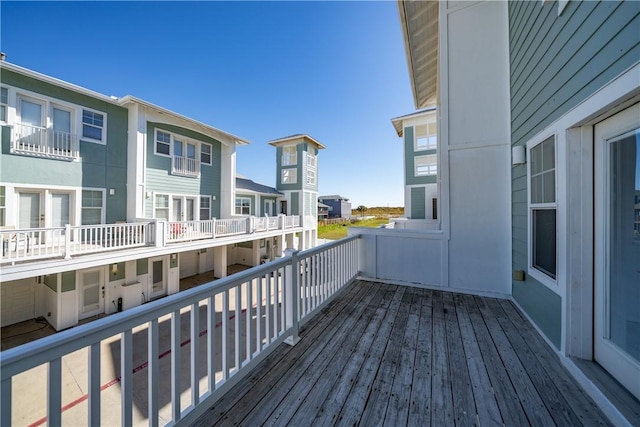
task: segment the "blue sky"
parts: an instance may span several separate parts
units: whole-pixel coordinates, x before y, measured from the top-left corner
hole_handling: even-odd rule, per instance
[[[354,206],[403,206],[402,146],[389,119],[414,111],[397,7],[394,1],[352,2],[8,2],[3,0],[0,7],[1,19],[0,45],[9,62],[109,95],[122,96],[130,94],[249,140],[251,145],[237,148],[237,172],[263,184],[275,186],[275,150],[267,141],[297,133],[307,133],[328,147],[319,154],[319,195],[338,193],[350,199]]]

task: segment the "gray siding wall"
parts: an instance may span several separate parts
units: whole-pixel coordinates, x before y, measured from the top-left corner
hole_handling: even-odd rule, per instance
[[[405,185],[414,185],[436,183],[437,181],[437,175],[423,176],[415,177],[415,165],[414,160],[416,156],[419,156],[432,154],[436,154],[436,150],[424,150],[416,153],[414,150],[414,126],[404,127],[404,144],[405,166]]]
[[[557,15],[557,2],[549,3],[518,1],[509,3],[509,30],[512,145],[523,146],[530,138],[584,100],[629,67],[637,63],[640,56],[640,2],[632,1],[580,2],[570,0],[561,15]],[[561,310],[561,298],[527,275],[525,282],[513,282],[513,296],[555,345],[560,346]],[[512,168],[512,232],[513,269],[527,271],[528,258],[527,205],[527,188],[526,165]]]
[[[411,219],[426,219],[426,207],[425,203],[426,199],[426,192],[424,187],[415,187],[411,189]]]

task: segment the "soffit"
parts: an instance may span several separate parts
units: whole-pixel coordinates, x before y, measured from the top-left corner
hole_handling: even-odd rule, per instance
[[[399,10],[412,88],[416,108],[419,109],[436,104],[438,67],[438,23],[439,1],[398,1]]]

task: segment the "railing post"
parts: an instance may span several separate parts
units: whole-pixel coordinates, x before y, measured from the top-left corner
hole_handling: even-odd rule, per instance
[[[247,234],[252,234],[254,231],[254,221],[255,217],[251,216],[250,215],[247,219]]]
[[[216,227],[217,227],[216,223],[216,219],[214,218],[212,221],[212,238],[216,239]]]
[[[154,246],[157,247],[165,247],[165,237],[167,226],[167,221],[162,221],[154,220],[155,227]]]
[[[286,216],[283,214],[281,214],[279,218],[279,229],[284,230],[285,228],[285,222]]]
[[[293,346],[300,340],[299,335],[299,284],[300,266],[298,256],[299,251],[288,247],[284,252],[285,257],[290,257],[290,261],[285,268],[285,281],[284,281],[286,320],[286,326],[290,333],[289,337],[285,339],[286,343]]]
[[[70,224],[66,224],[65,227],[65,259],[71,259],[71,228]]]

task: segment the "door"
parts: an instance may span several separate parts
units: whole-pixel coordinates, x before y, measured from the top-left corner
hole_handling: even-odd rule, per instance
[[[80,299],[80,312],[79,319],[87,318],[104,312],[104,299],[105,295],[104,272],[104,268],[97,268],[99,269],[85,270],[80,273],[81,292]]]
[[[265,200],[264,205],[264,214],[268,216],[274,216],[275,214],[275,201],[273,200]]]
[[[172,220],[175,221],[183,221],[183,217],[182,215],[183,211],[182,206],[182,198],[180,197],[174,197],[172,200],[172,207],[173,205],[172,214]]]
[[[37,151],[43,145],[45,134],[43,110],[43,105],[38,102],[34,102],[24,99],[20,99],[20,124],[17,124],[20,140],[21,148],[29,150],[30,149]]]
[[[150,296],[152,299],[166,294],[166,289],[167,277],[168,273],[166,270],[166,264],[164,258],[156,258],[150,260],[151,266],[150,270],[151,274],[151,287]]]
[[[70,224],[70,195],[67,193],[52,193],[52,220],[51,227],[64,227],[65,225]]]
[[[640,104],[636,104],[595,126],[595,203],[594,234],[595,240],[594,257],[594,355],[595,359],[635,396],[640,399]]]
[[[39,228],[41,223],[44,219],[44,215],[41,209],[42,204],[41,202],[42,194],[39,192],[19,192],[19,217],[18,226],[20,229],[31,228]]]

